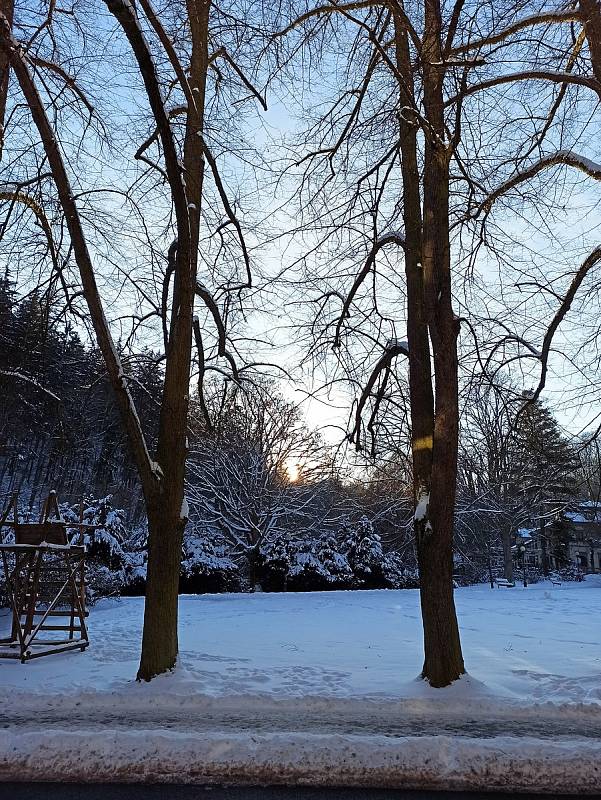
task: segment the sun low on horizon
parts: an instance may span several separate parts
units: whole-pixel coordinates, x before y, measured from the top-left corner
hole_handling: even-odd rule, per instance
[[[284,467],[285,475],[287,479],[290,483],[295,483],[299,481],[300,475],[300,468],[298,463],[292,458],[289,458],[284,461]]]

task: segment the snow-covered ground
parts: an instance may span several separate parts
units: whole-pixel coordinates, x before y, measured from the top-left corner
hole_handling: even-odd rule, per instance
[[[550,781],[550,789],[601,790],[601,657],[601,576],[589,576],[584,583],[553,587],[546,582],[522,588],[491,590],[487,585],[458,589],[455,594],[468,676],[445,690],[433,690],[418,678],[422,657],[419,597],[413,590],[284,594],[185,596],[180,599],[180,663],[177,670],[146,685],[135,683],[144,603],[139,597],[101,601],[91,612],[89,623],[92,645],[86,653],[67,653],[27,663],[0,661],[0,710],[6,731],[0,733],[0,776],[42,769],[44,777],[76,776],[156,778],[166,780],[272,780],[276,773],[283,780],[482,787],[482,775],[490,785],[505,785],[509,773],[518,788],[532,788]],[[8,626],[8,615],[0,611],[0,630]],[[379,763],[379,779],[365,776]]]
[[[186,685],[187,691],[213,695],[315,695],[323,697],[412,697],[441,694],[416,680],[422,661],[422,633],[417,590],[185,596],[180,597],[180,674],[164,681],[164,685]],[[472,679],[469,690],[457,684],[444,694],[494,695],[534,702],[543,701],[601,703],[601,576],[589,576],[585,582],[552,587],[548,582],[510,589],[492,589],[484,585],[458,589],[455,594],[466,665]],[[152,688],[133,684],[138,662],[143,610],[143,598],[124,598],[101,601],[92,609],[89,624],[92,645],[85,654],[69,653],[27,663],[0,662],[0,681],[11,693],[46,691],[70,693],[83,690],[152,693]],[[2,629],[8,627],[8,613],[1,611]]]

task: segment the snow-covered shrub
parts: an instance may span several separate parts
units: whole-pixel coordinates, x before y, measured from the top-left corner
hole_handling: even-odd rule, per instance
[[[69,538],[72,543],[83,543],[86,547],[86,562],[87,568],[86,577],[89,599],[92,603],[97,598],[121,593],[125,582],[125,569],[128,559],[126,552],[127,547],[126,542],[129,532],[126,523],[126,512],[121,509],[115,509],[112,505],[112,494],[99,499],[86,498],[82,516],[79,504],[75,505],[62,504],[60,510],[67,524]],[[69,527],[70,522],[74,526],[81,522],[99,527],[81,531],[76,527]]]
[[[88,604],[91,604],[100,599],[111,596],[121,595],[123,592],[123,573],[121,570],[113,571],[106,566],[98,563],[92,564],[87,562],[86,577],[86,592]]]
[[[236,563],[225,554],[225,547],[223,542],[211,537],[194,532],[185,537],[183,558],[180,573],[180,592],[193,594],[231,592],[240,591],[241,585],[241,578],[240,571]]]
[[[83,518],[80,519],[80,509],[78,505],[73,506],[61,505],[61,513],[67,524],[70,541],[74,543],[80,542],[80,534],[79,529],[75,527],[69,528],[69,523],[77,524],[81,521],[85,524],[99,526],[95,529],[83,530],[82,541],[86,545],[88,562],[101,564],[106,566],[113,571],[118,571],[124,566],[125,558],[123,547],[128,534],[128,529],[126,523],[127,514],[124,510],[112,508],[112,494],[99,499],[86,499],[84,503]]]
[[[294,546],[288,535],[282,532],[278,532],[268,540],[264,541],[259,551],[260,560],[259,573],[259,581],[263,591],[287,591],[289,574]]]
[[[540,568],[530,566],[527,570],[527,582],[533,584],[537,583],[544,578],[543,577],[542,571]]]
[[[567,582],[572,581],[581,581],[585,579],[581,569],[575,566],[571,565],[557,570],[551,575],[559,580]]]
[[[331,533],[324,533],[319,539],[310,538],[294,541],[289,547],[289,564],[285,587],[292,591],[317,591],[352,588],[354,577],[346,556],[342,553],[337,545],[336,539]]]
[[[340,552],[336,538],[332,533],[324,533],[317,542],[317,556],[318,558],[329,575],[329,588],[342,589],[350,588],[353,584],[354,575],[346,555]]]
[[[292,591],[316,591],[332,588],[332,575],[320,559],[318,555],[318,542],[311,539],[305,539],[298,544],[291,556],[287,582],[288,589]]]
[[[387,585],[383,575],[383,565],[385,558],[380,536],[375,532],[373,524],[364,514],[359,520],[357,524],[351,527],[346,526],[343,533],[342,547],[354,576],[357,588],[383,588]]]
[[[384,553],[384,556],[381,567],[381,572],[384,584],[383,588],[398,589],[419,588],[419,576],[417,568],[408,566],[399,554],[394,552]]]
[[[263,544],[261,550],[261,585],[267,591],[319,591],[337,589],[368,588],[415,588],[420,585],[415,565],[404,561],[398,553],[384,552],[381,540],[367,517],[363,515],[356,525],[344,522],[337,536],[325,531],[318,539],[311,536],[293,539],[281,531]]]
[[[126,561],[123,572],[124,574],[124,580],[121,594],[128,596],[144,596],[146,588],[147,566],[147,554],[146,550],[126,552]]]
[[[316,539],[311,537],[291,539],[286,533],[279,532],[261,547],[261,585],[265,591],[318,591],[351,588],[354,578],[347,559],[340,551],[335,537],[328,532]]]

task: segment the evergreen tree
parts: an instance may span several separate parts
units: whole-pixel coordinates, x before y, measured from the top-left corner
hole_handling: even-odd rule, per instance
[[[537,401],[518,413],[508,441],[508,469],[507,482],[510,493],[528,497],[532,500],[570,496],[575,492],[575,475],[578,464],[576,452],[572,444],[562,433],[557,421],[550,410],[542,402]]]
[[[375,532],[373,524],[364,514],[358,522],[347,534],[343,546],[350,566],[359,585],[374,587],[383,585],[382,570],[384,555],[380,536]]]

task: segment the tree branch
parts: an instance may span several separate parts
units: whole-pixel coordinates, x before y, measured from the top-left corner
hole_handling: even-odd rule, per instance
[[[384,246],[390,243],[394,243],[401,247],[405,248],[405,240],[400,234],[391,232],[379,238],[374,244],[366,260],[365,264],[356,277],[354,282],[344,302],[336,327],[334,336],[333,349],[340,348],[341,329],[344,319],[348,317],[350,307],[358,290],[373,268],[377,254]]]
[[[601,246],[598,246],[586,259],[576,273],[545,335],[540,355],[541,367],[541,374],[538,385],[528,400],[528,405],[536,402],[544,388],[548,369],[548,360],[553,338],[559,326],[569,311],[579,288],[591,269],[601,260]]]
[[[539,14],[521,19],[499,32],[486,37],[463,44],[451,49],[451,54],[462,54],[470,51],[503,42],[514,34],[524,29],[538,25],[545,25],[556,23],[572,22],[581,20],[581,14],[575,10],[563,12],[550,12]]]
[[[151,492],[157,479],[134,403],[125,379],[122,364],[113,341],[103,308],[87,243],[64,163],[40,95],[30,73],[22,47],[13,37],[7,18],[0,12],[0,48],[8,57],[40,136],[56,186],[70,236],[74,254],[80,273],[85,298],[89,307],[91,320],[96,336],[128,435],[144,489]]]
[[[480,205],[477,211],[476,216],[483,210],[489,211],[498,198],[520,184],[530,179],[543,170],[552,166],[563,165],[573,167],[577,169],[596,180],[601,180],[601,164],[596,163],[581,155],[568,150],[562,150],[542,158],[523,171],[518,173],[495,189]]]

